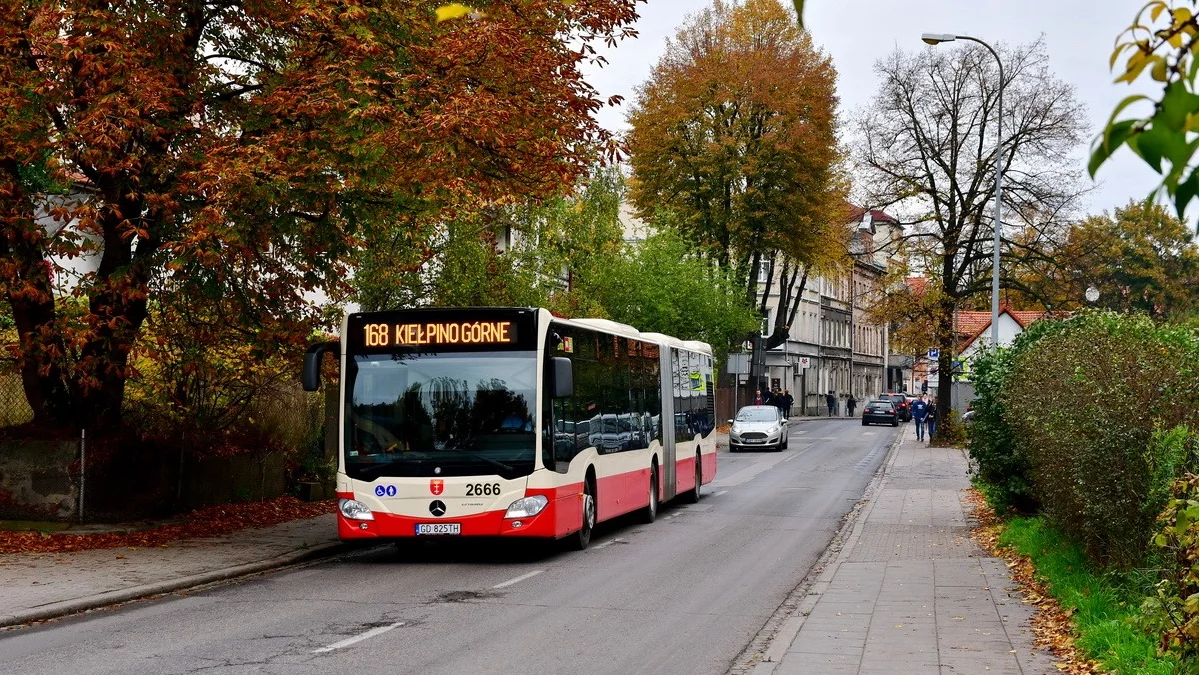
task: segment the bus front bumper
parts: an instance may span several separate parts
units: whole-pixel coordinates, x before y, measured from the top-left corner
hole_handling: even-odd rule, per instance
[[[576,500],[560,499],[551,501],[534,517],[505,518],[505,511],[497,510],[467,515],[415,517],[376,511],[372,512],[374,520],[356,520],[347,518],[339,512],[337,516],[338,537],[343,540],[420,538],[489,537],[512,536],[542,538],[554,538],[566,535],[557,524],[563,522],[576,523],[580,521],[580,510],[570,508]],[[418,534],[421,525],[458,526],[456,534]],[[339,493],[339,497],[353,498],[352,493]]]

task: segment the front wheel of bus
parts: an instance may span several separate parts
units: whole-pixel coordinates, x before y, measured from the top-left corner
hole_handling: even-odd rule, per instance
[[[570,539],[571,548],[582,551],[588,547],[596,520],[595,493],[591,480],[585,480],[582,498],[582,520],[581,527]]]
[[[656,519],[659,502],[657,467],[652,465],[650,472],[649,489],[649,504],[641,511],[641,522],[648,524],[653,523]]]

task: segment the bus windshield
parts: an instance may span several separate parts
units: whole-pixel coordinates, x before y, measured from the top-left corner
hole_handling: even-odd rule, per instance
[[[509,479],[530,474],[534,469],[536,436],[534,428],[536,353],[515,351],[426,354],[399,354],[353,355],[348,359],[346,383],[347,403],[346,474],[352,478],[370,481],[387,476],[447,476],[498,475]]]

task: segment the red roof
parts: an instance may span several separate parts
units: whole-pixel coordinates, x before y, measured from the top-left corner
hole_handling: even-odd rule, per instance
[[[878,209],[871,209],[870,213],[873,221],[888,222],[898,225],[898,221],[893,217]],[[861,207],[851,204],[850,209],[851,216],[849,222],[861,221],[865,210]]]
[[[991,311],[960,311],[955,313],[955,335],[969,335],[967,339],[960,344],[958,351],[963,352],[991,326]],[[1004,305],[1000,310],[1001,314],[1007,314],[1024,329],[1035,321],[1045,318],[1057,319],[1068,316],[1069,312],[1056,311],[1050,312],[1043,310],[1013,310]]]
[[[954,317],[954,332],[959,335],[977,335],[990,326],[991,320],[991,311],[957,311]]]

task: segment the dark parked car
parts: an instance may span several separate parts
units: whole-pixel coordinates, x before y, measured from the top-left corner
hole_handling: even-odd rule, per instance
[[[873,423],[888,423],[895,427],[899,425],[899,414],[894,404],[889,400],[872,400],[867,403],[863,410],[862,425],[867,426]]]
[[[906,395],[901,393],[881,393],[877,400],[888,401],[892,402],[899,416],[899,421],[907,422],[912,420],[911,410]]]

